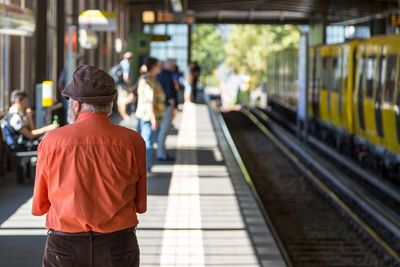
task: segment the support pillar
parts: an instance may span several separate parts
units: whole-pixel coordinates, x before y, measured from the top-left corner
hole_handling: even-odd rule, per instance
[[[370,30],[371,36],[383,34],[385,34],[387,33],[387,29],[388,23],[387,18],[384,18],[380,19],[376,19],[371,21],[370,24]]]

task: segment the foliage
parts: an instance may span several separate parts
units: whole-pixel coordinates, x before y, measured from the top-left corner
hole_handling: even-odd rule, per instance
[[[192,35],[192,60],[198,61],[198,62],[202,69],[202,75],[207,76],[212,75],[213,72],[224,59],[224,41],[220,33],[217,25],[207,24],[201,24],[195,26]]]
[[[289,25],[278,26],[274,25],[235,25],[232,30],[225,46],[225,63],[234,70],[239,73],[245,73],[251,76],[250,84],[255,85],[266,80],[267,68],[267,58],[270,53],[288,48],[296,47],[299,41],[300,33],[298,27]]]

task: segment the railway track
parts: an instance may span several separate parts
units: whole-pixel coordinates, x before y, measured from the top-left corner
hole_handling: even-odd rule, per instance
[[[314,154],[314,159],[309,155],[301,157],[308,160],[310,167],[313,167],[326,178],[330,180],[333,187],[336,187],[336,192],[349,201],[353,202],[352,208],[356,210],[365,221],[368,221],[370,226],[376,229],[382,239],[386,240],[390,243],[394,244],[395,250],[400,251],[400,189],[397,184],[392,183],[370,171],[364,170],[360,164],[347,156],[339,153],[328,145],[323,143],[312,136],[308,136],[307,141],[309,145],[307,145],[292,136],[280,126],[283,122],[276,123],[268,117],[266,111],[259,109],[252,109],[251,111],[264,125],[277,134],[284,135],[293,140],[288,143],[298,154],[304,154],[302,150],[307,151],[307,154]],[[290,133],[296,133],[295,126],[286,124],[285,127],[290,129]],[[318,162],[321,157],[325,162],[328,161],[331,163]],[[324,174],[326,168],[330,173]]]
[[[230,145],[240,153],[243,163],[241,167],[248,175],[264,210],[268,221],[287,259],[288,266],[305,266],[309,267],[336,266],[400,266],[398,244],[393,245],[393,241],[397,240],[396,233],[389,237],[378,232],[365,220],[378,215],[361,216],[353,210],[353,205],[363,203],[364,199],[359,200],[364,193],[358,186],[343,181],[345,175],[331,162],[326,162],[316,154],[304,147],[279,126],[260,113],[245,109],[240,112],[225,113],[219,120],[226,128],[225,135],[233,140]],[[381,225],[387,225],[391,224],[395,233],[400,220],[396,221],[398,214],[394,212],[389,212],[385,204],[368,195],[371,202],[366,203],[376,211],[382,212]],[[358,191],[358,202],[350,197],[354,192],[339,195],[338,191]]]

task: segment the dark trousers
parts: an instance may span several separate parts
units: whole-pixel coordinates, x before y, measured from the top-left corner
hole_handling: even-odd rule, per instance
[[[104,235],[60,235],[52,234],[50,230],[47,239],[43,261],[43,267],[130,267],[139,267],[139,249],[137,239],[134,232],[115,233]]]

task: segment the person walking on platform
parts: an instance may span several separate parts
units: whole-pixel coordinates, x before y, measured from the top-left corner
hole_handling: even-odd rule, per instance
[[[177,101],[177,92],[179,89],[177,82],[176,84],[177,79],[174,72],[175,70],[175,63],[172,59],[168,59],[163,63],[163,68],[160,74],[158,74],[157,78],[161,85],[164,91],[166,98],[166,108],[163,114],[163,119],[159,127],[157,137],[157,157],[158,161],[172,161],[175,159],[167,154],[165,144],[167,135],[173,119],[174,111],[176,109]]]
[[[157,79],[157,75],[161,72],[161,65],[157,58],[149,58],[146,64],[147,68],[147,73],[139,80],[138,89],[138,101],[135,115],[140,121],[140,132],[146,144],[146,154],[147,172],[151,174],[152,162],[152,150],[154,138],[154,134],[162,120],[165,107],[165,96],[162,88]]]
[[[130,62],[133,56],[132,52],[125,52],[123,55],[123,59],[109,71],[112,76],[117,84],[118,94],[117,103],[118,107],[118,111],[123,120],[129,119],[129,115],[128,115],[126,110],[129,99],[128,99],[131,85],[132,87],[131,70],[131,64]]]
[[[194,62],[190,62],[189,67],[189,82],[191,89],[191,91],[192,101],[195,102],[197,101],[197,93],[198,81],[201,73],[201,69],[197,61],[192,61]]]
[[[147,206],[147,179],[145,159],[145,143],[139,134],[126,128],[112,124],[107,116],[111,113],[116,92],[114,80],[109,74],[92,66],[83,65],[74,72],[72,82],[61,92],[69,100],[68,120],[71,124],[52,131],[45,136],[38,148],[38,158],[32,208],[32,214],[38,216],[46,214],[46,226],[49,230],[43,260],[43,267],[58,266],[97,267],[126,266],[139,267],[139,250],[134,228],[138,225],[137,213],[145,213]]]

